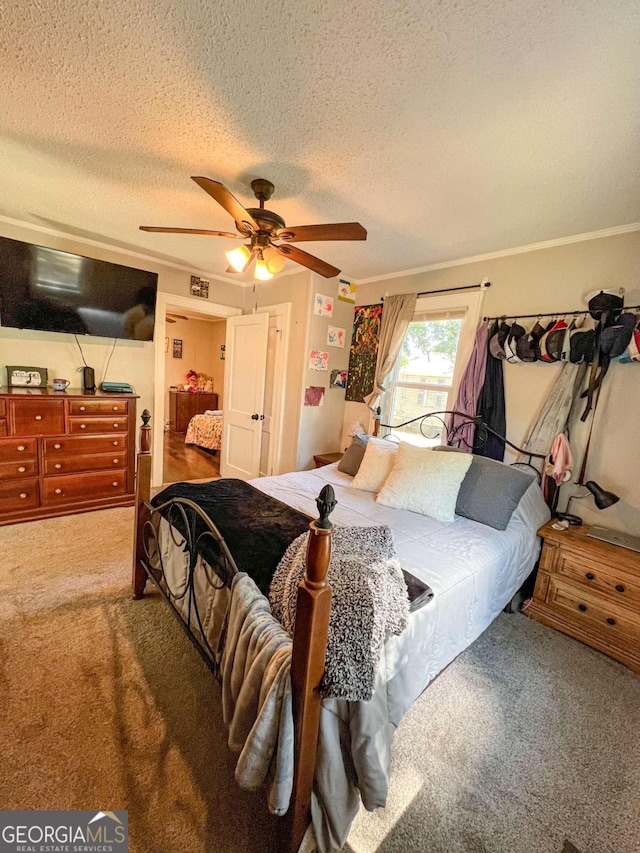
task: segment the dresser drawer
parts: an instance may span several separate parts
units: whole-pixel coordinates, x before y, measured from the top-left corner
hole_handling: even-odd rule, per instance
[[[69,413],[72,415],[78,415],[82,416],[95,415],[128,414],[128,401],[124,400],[111,400],[97,399],[95,400],[69,400]]]
[[[74,417],[69,418],[68,424],[69,428],[68,431],[72,434],[88,434],[120,432],[126,432],[128,428],[128,417],[114,416],[113,418],[95,417]]]
[[[609,596],[623,606],[635,607],[640,613],[640,577],[628,574],[619,569],[610,567],[584,556],[568,551],[562,551],[557,561],[556,571],[564,578],[596,594],[601,593]]]
[[[2,419],[1,421],[0,419],[0,436],[4,436],[8,435],[8,428],[6,419]]]
[[[7,482],[0,482],[0,512],[7,514],[17,513],[27,509],[35,508],[39,506],[39,492],[37,479],[27,479]]]
[[[38,470],[37,459],[25,459],[20,462],[4,462],[0,463],[0,480],[12,479],[37,476]]]
[[[37,455],[36,449],[37,443],[35,438],[28,439],[12,438],[0,440],[0,463],[14,461],[22,463],[24,459],[35,459]]]
[[[45,457],[51,456],[56,457],[65,456],[73,454],[95,454],[112,452],[116,450],[120,453],[126,452],[128,437],[126,433],[110,435],[88,435],[64,436],[43,439],[43,453]]]
[[[93,474],[79,474],[53,477],[43,480],[42,487],[42,505],[50,505],[70,503],[126,494],[127,471],[123,470],[114,471],[100,472]]]
[[[64,402],[60,400],[30,399],[10,400],[9,404],[13,414],[14,435],[50,435],[64,432]]]
[[[634,644],[640,648],[640,615],[595,596],[579,587],[563,582],[551,576],[546,605],[565,618],[569,618],[577,626],[587,630],[593,630],[604,636],[610,636],[613,641],[617,640],[624,644]]]
[[[80,455],[67,457],[44,457],[43,462],[43,472],[45,476],[79,472],[89,472],[98,470],[117,469],[127,465],[127,455],[122,453],[116,454],[110,453],[108,454],[92,454],[84,456]]]

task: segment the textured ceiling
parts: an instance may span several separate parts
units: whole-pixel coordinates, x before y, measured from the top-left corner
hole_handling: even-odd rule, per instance
[[[229,230],[231,219],[188,176],[205,175],[224,182],[246,205],[251,202],[249,180],[262,175],[277,184],[270,204],[290,225],[359,220],[370,232],[367,243],[301,244],[356,279],[619,225],[640,220],[639,130],[640,6],[636,0],[439,0],[215,0],[137,0],[101,0],[41,0],[4,5],[0,54],[0,214],[108,242],[223,275],[228,240],[143,233],[137,227],[144,224]]]

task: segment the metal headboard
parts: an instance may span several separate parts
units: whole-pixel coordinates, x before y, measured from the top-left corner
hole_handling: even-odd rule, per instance
[[[448,446],[460,446],[462,428],[472,424],[475,428],[474,441],[472,451],[484,446],[490,435],[495,437],[518,453],[525,459],[511,463],[511,467],[526,467],[532,469],[541,483],[542,473],[533,463],[533,459],[543,460],[547,458],[542,454],[534,453],[519,447],[486,424],[481,416],[472,416],[464,412],[456,410],[442,410],[423,414],[399,424],[386,424],[379,421],[378,426],[390,430],[397,430],[413,424],[419,424],[419,431],[427,439],[435,439],[444,430]],[[457,424],[451,429],[447,416],[456,416]],[[439,421],[441,426],[432,423],[433,419]],[[384,436],[394,441],[396,436]]]

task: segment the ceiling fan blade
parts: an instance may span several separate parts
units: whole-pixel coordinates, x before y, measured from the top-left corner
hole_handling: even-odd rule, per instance
[[[216,236],[235,239],[245,239],[240,235],[229,232],[206,230],[182,228],[161,227],[147,226],[139,226],[139,229],[148,232],[174,233],[179,234],[190,234]]]
[[[340,223],[287,227],[279,231],[275,239],[283,240],[287,242],[320,241],[359,240],[366,240],[368,231],[359,223],[353,222],[351,223]]]
[[[243,226],[246,232],[257,232],[260,228],[253,218],[237,199],[233,196],[227,188],[221,183],[205,177],[197,176],[192,176],[192,179],[230,214],[239,226]]]
[[[296,247],[288,245],[280,246],[273,246],[279,254],[302,265],[323,276],[329,278],[336,276],[340,273],[339,269]]]
[[[172,312],[170,313],[168,312],[166,316],[168,320],[169,318],[173,319],[174,321],[177,319],[184,320],[188,320],[189,318],[185,315],[177,314]]]
[[[177,320],[166,317],[166,322],[172,324],[177,322]]]

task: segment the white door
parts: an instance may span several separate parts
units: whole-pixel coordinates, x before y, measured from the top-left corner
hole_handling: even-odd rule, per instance
[[[264,409],[265,418],[263,422],[260,467],[260,476],[269,476],[280,473],[280,463],[284,409],[285,378],[287,367],[290,309],[290,302],[258,308],[257,312],[269,314],[268,344],[266,361]]]
[[[259,473],[265,382],[265,367],[267,352],[269,318],[267,314],[254,314],[228,318],[226,332],[223,431],[220,471],[222,477],[233,477],[245,480],[257,477]]]

